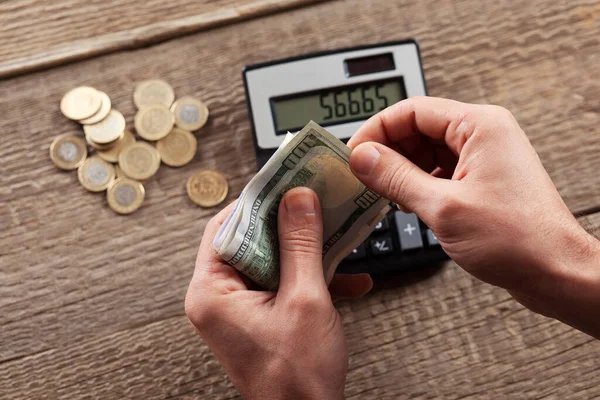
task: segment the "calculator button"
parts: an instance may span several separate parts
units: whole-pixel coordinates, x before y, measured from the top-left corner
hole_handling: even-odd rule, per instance
[[[374,233],[377,232],[377,233],[382,232],[386,232],[389,228],[389,223],[387,217],[387,215],[386,217],[376,225],[373,231]]]
[[[392,240],[388,235],[383,237],[370,240],[370,245],[373,255],[378,256],[393,253],[393,249]]]
[[[353,249],[349,255],[344,259],[350,261],[354,260],[358,260],[366,257],[366,249],[364,244],[360,244],[357,248]]]
[[[413,213],[408,214],[398,210],[394,215],[400,241],[402,251],[421,248],[423,247],[423,242],[417,216]]]
[[[431,246],[438,246],[440,245],[438,240],[434,233],[433,233],[431,229],[427,229],[426,233],[428,244]]]

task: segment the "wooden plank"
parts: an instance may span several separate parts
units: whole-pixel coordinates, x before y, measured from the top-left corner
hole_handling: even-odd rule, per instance
[[[43,0],[11,1],[0,4],[0,79],[116,51],[135,48],[156,43],[187,34],[314,3],[321,0],[231,0],[206,1],[179,0],[172,2],[157,0],[144,1],[130,0],[116,2],[73,0],[62,0],[49,3]]]
[[[593,1],[493,3],[474,0],[405,2],[346,0],[283,13],[199,33],[147,48],[120,52],[0,82],[3,142],[0,151],[0,397],[11,398],[56,396],[67,398],[233,397],[236,393],[183,317],[183,300],[203,227],[215,210],[198,209],[185,197],[185,180],[197,167],[222,169],[230,181],[230,200],[234,199],[256,170],[240,72],[245,64],[320,50],[414,36],[420,40],[430,94],[474,102],[491,102],[508,106],[520,121],[571,210],[578,213],[600,206],[598,108],[600,67],[594,55],[600,50],[600,31]],[[352,353],[347,395],[356,398],[376,398],[489,396],[587,398],[600,395],[593,381],[599,351],[588,337],[520,309],[502,292],[474,280],[451,265],[429,279],[404,285],[388,285],[363,300],[340,304]],[[131,96],[136,81],[159,76],[172,83],[178,96],[189,94],[205,99],[212,113],[207,127],[198,134],[200,152],[192,164],[181,169],[163,168],[147,185],[147,201],[142,209],[127,218],[113,215],[102,196],[88,193],[78,185],[76,175],[55,170],[47,154],[51,139],[61,133],[82,131],[59,113],[58,104],[63,93],[78,84],[89,84],[107,92],[131,125],[134,111]]]
[[[595,372],[600,366],[597,341],[558,322],[532,313],[515,302],[503,290],[489,286],[471,277],[454,264],[449,263],[443,269],[408,275],[383,283],[363,299],[338,303],[347,335],[350,358],[346,395],[348,399],[413,398],[554,398],[587,399],[600,395]],[[237,392],[208,348],[197,336],[185,317],[179,313],[142,325],[137,325],[105,335],[97,334],[66,342],[61,346],[0,364],[0,393],[8,397],[40,398],[51,391],[58,398],[239,398]],[[600,213],[586,219],[589,226],[600,229]]]

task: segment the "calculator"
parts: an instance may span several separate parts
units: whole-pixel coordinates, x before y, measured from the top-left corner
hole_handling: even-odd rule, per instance
[[[389,106],[410,96],[427,95],[418,43],[413,39],[302,55],[296,57],[246,66],[243,71],[247,103],[252,126],[254,145],[259,169],[264,165],[282,142],[287,132],[298,132],[312,119],[345,143],[368,118]],[[376,227],[368,239],[343,260],[338,268],[338,272],[384,274],[416,268],[438,262],[448,258],[432,231],[414,214],[408,214],[393,208]]]

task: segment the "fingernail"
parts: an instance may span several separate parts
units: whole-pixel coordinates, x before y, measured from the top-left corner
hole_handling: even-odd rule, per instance
[[[299,216],[311,214],[315,214],[315,204],[313,196],[306,192],[297,190],[287,194],[284,198],[284,204],[287,212],[291,215]]]
[[[380,154],[378,150],[372,145],[361,145],[356,148],[352,153],[351,160],[351,165],[353,170],[357,173],[362,175],[366,175],[370,174],[373,169],[376,165]]]

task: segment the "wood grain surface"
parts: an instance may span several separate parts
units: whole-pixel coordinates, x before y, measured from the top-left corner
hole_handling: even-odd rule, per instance
[[[171,1],[151,0],[147,1],[127,0],[117,2],[73,0],[46,1],[42,0],[10,0],[0,4],[0,79],[116,51],[141,47],[183,35],[273,13],[323,0],[211,0],[197,1],[185,0]]]
[[[589,213],[600,206],[600,80],[600,9],[595,1],[545,2],[434,1],[341,0],[298,9],[200,32],[152,46],[114,53],[0,81],[0,129],[3,139],[0,155],[0,398],[204,398],[227,399],[239,396],[206,346],[199,340],[183,314],[183,300],[205,223],[218,210],[197,208],[185,196],[185,180],[196,168],[218,168],[229,178],[231,202],[256,171],[241,74],[243,65],[314,51],[412,37],[420,41],[429,94],[472,102],[501,104],[511,109],[529,136],[564,199],[574,213]],[[352,399],[411,398],[531,398],[586,399],[599,397],[600,345],[585,335],[555,321],[534,314],[512,301],[504,291],[483,284],[450,263],[442,268],[388,280],[363,299],[339,304],[351,353],[346,395]],[[158,76],[172,83],[177,95],[195,95],[207,103],[212,113],[208,125],[198,133],[199,151],[193,163],[178,170],[164,166],[146,186],[147,196],[144,206],[130,217],[116,216],[107,206],[103,195],[89,194],[78,184],[76,174],[58,171],[49,161],[48,146],[57,134],[82,132],[80,126],[65,119],[57,109],[62,94],[76,85],[89,84],[107,92],[131,126],[134,113],[132,93],[136,81]],[[581,219],[591,228],[600,230],[600,213]]]

